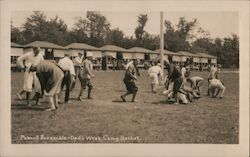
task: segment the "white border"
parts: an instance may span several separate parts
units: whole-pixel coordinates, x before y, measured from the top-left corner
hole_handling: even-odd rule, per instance
[[[226,156],[239,157],[248,156],[249,144],[249,60],[249,1],[242,1],[238,2],[232,1],[225,2],[225,1],[216,2],[200,1],[142,1],[83,1],[77,0],[73,1],[65,0],[61,1],[57,0],[52,1],[46,0],[35,0],[18,1],[1,1],[1,27],[0,32],[1,36],[0,40],[1,44],[0,59],[0,106],[1,111],[0,115],[1,125],[1,131],[0,156],[75,156]],[[32,145],[28,144],[22,145],[12,145],[10,138],[11,133],[10,110],[11,98],[10,94],[11,92],[10,59],[10,19],[12,11],[32,11],[35,10],[58,11],[79,11],[88,10],[111,11],[196,11],[237,11],[239,14],[239,20],[240,58],[240,137],[240,144],[223,145],[225,144],[36,144]]]

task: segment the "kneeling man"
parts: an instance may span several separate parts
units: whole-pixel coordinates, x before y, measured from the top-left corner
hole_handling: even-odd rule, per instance
[[[224,94],[226,88],[222,82],[223,81],[221,81],[218,79],[212,79],[209,81],[208,92],[209,90],[209,95],[213,97],[214,99],[220,92],[220,96],[218,96],[222,99],[224,95]]]

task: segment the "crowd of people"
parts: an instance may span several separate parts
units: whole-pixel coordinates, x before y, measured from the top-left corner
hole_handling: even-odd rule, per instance
[[[39,100],[42,96],[47,97],[50,106],[46,111],[51,111],[56,110],[61,102],[61,98],[64,87],[66,87],[64,99],[64,103],[70,103],[70,92],[74,89],[77,78],[79,79],[81,86],[78,97],[78,101],[84,101],[82,96],[84,91],[88,88],[87,93],[87,99],[93,99],[91,92],[93,88],[92,81],[90,81],[94,78],[92,61],[93,55],[91,52],[87,51],[85,56],[81,53],[77,54],[79,55],[72,60],[67,52],[64,57],[57,62],[53,60],[44,60],[43,56],[40,53],[40,47],[35,47],[31,51],[21,56],[17,59],[17,64],[24,72],[23,90],[17,94],[18,99],[23,99],[22,95],[26,93],[27,106],[31,106],[30,100],[32,90],[35,94],[32,100],[35,100],[36,105],[40,105]],[[148,75],[151,81],[151,89],[152,93],[156,93],[160,84],[165,85],[166,90],[163,92],[168,101],[172,101],[177,104],[181,103],[186,104],[200,98],[201,96],[201,86],[205,80],[201,77],[197,76],[190,77],[190,70],[186,69],[185,66],[181,68],[171,63],[166,59],[164,63],[164,67],[167,71],[167,74],[164,78],[161,64],[157,61],[155,61],[153,66],[148,69]],[[125,65],[125,73],[123,81],[127,89],[126,93],[120,96],[122,101],[126,102],[126,96],[132,94],[132,98],[131,102],[135,102],[138,89],[136,84],[137,76],[140,76],[139,70],[137,66],[138,64],[137,60],[133,60]],[[208,78],[208,95],[215,97],[219,94],[220,99],[224,97],[225,87],[222,81],[219,80],[218,75],[218,69],[215,64],[211,68]]]

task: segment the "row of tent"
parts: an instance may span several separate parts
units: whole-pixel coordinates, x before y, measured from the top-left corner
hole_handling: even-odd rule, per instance
[[[153,51],[140,47],[135,47],[128,49],[124,49],[124,48],[113,45],[106,45],[99,48],[83,43],[73,43],[64,47],[60,46],[56,44],[45,41],[35,41],[26,45],[22,45],[11,42],[11,56],[13,57],[17,57],[29,51],[33,47],[40,47],[41,49],[40,53],[41,52],[45,57],[51,55],[55,58],[60,58],[64,57],[65,53],[69,53],[70,57],[74,57],[78,55],[78,53],[82,53],[85,51],[91,51],[93,54],[94,59],[103,57],[104,56],[110,56],[113,58],[117,58],[118,54],[124,59],[127,60],[134,59],[147,60],[147,58],[154,59],[158,57],[160,53],[160,49]],[[217,63],[217,57],[203,53],[199,53],[193,54],[185,51],[173,52],[166,50],[164,50],[164,55],[169,58],[170,57],[173,62],[186,62],[188,58],[193,60],[192,61],[195,63]],[[145,57],[148,56],[150,57]]]

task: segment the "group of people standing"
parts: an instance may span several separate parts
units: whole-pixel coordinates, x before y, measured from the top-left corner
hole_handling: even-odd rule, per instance
[[[43,56],[39,52],[41,48],[34,47],[31,52],[26,53],[18,58],[17,63],[20,68],[24,70],[24,77],[23,90],[19,93],[17,95],[19,99],[22,99],[22,94],[26,93],[27,106],[31,106],[30,99],[30,93],[34,90],[36,93],[33,99],[36,100],[36,104],[39,105],[39,99],[43,94],[48,98],[50,106],[47,110],[49,111],[57,109],[59,103],[61,103],[60,98],[63,90],[66,85],[65,97],[64,98],[64,103],[70,103],[69,99],[70,95],[70,91],[73,90],[77,78],[79,78],[81,85],[81,89],[78,98],[79,101],[83,101],[82,95],[84,90],[88,87],[88,94],[87,98],[92,99],[91,95],[92,85],[91,80],[94,76],[91,71],[92,71],[93,67],[91,62],[93,55],[90,51],[86,52],[85,58],[80,52],[72,61],[67,52],[64,57],[57,62],[53,60],[44,60]]]

